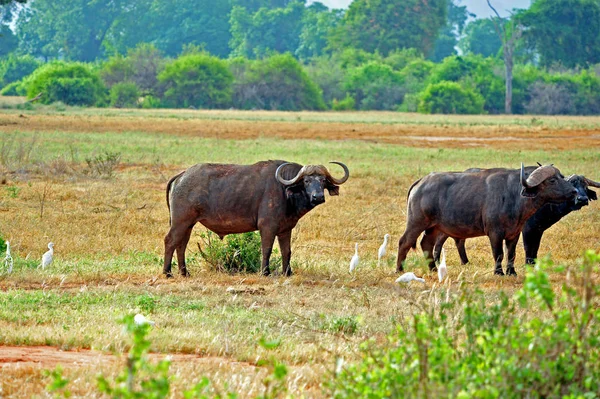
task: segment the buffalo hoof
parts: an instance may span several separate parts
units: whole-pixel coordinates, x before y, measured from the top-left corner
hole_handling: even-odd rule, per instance
[[[501,270],[503,269],[495,269],[494,274],[495,275],[503,276],[505,275],[503,271]]]
[[[287,277],[291,277],[293,273],[292,273],[291,269],[289,269],[285,271],[284,274]]]
[[[166,273],[164,273],[164,274],[167,279],[172,278],[173,278],[173,274],[170,272]]]
[[[517,274],[514,268],[512,268],[507,270],[507,275],[513,276],[517,276]]]
[[[266,277],[270,275],[271,273],[269,269],[265,269],[262,271],[262,275]]]

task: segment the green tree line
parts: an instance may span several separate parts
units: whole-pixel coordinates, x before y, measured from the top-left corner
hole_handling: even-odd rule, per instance
[[[506,54],[514,55],[513,91],[509,112],[526,113],[598,114],[598,65],[600,58],[600,6],[600,0],[534,0],[529,10],[515,10],[508,19],[477,19],[457,0],[354,0],[347,10],[331,10],[318,1],[309,5],[303,0],[223,0],[219,1],[165,0],[36,0],[25,3],[3,0],[0,15],[0,81],[4,94],[44,94],[44,101],[61,101],[68,104],[130,106],[267,109],[371,109],[461,113],[503,113]],[[519,33],[507,54],[506,33]],[[52,82],[34,83],[44,79]]]

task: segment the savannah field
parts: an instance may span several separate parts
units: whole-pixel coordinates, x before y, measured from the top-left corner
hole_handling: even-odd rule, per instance
[[[338,357],[350,363],[358,357],[359,345],[370,337],[383,344],[390,333],[411,315],[419,301],[434,301],[438,275],[429,272],[419,249],[409,253],[407,270],[424,276],[427,284],[395,285],[395,251],[405,226],[406,192],[413,181],[432,171],[455,171],[473,167],[517,167],[521,164],[553,163],[566,175],[577,173],[600,181],[600,117],[486,116],[432,116],[383,112],[313,113],[171,110],[80,109],[61,106],[16,107],[0,97],[0,235],[11,243],[15,266],[13,274],[0,276],[0,397],[52,397],[45,389],[50,378],[43,372],[61,364],[74,397],[97,397],[96,376],[99,372],[112,377],[120,371],[130,342],[118,321],[123,315],[141,312],[158,324],[150,332],[152,359],[172,354],[172,397],[181,397],[181,393],[206,375],[218,387],[238,392],[243,399],[260,395],[268,369],[259,361],[272,356],[288,366],[287,389],[292,397],[328,397],[324,382],[332,377]],[[304,164],[337,160],[348,164],[351,175],[337,197],[330,197],[301,220],[293,234],[292,277],[224,274],[209,270],[197,253],[203,227],[196,226],[187,251],[189,278],[165,279],[162,275],[163,238],[169,228],[164,186],[171,176],[198,162],[252,163],[264,159],[283,159]],[[517,251],[517,277],[494,277],[490,244],[485,237],[466,241],[471,263],[462,267],[451,239],[446,245],[449,279],[446,289],[453,290],[465,285],[480,288],[492,303],[500,291],[511,294],[522,286],[525,269],[521,243]],[[585,249],[600,249],[600,213],[595,203],[571,214],[545,233],[539,255],[550,254],[555,262],[572,265]],[[87,161],[109,154],[121,156],[112,173],[95,173]],[[55,242],[55,262],[44,271],[37,267],[49,241]],[[377,266],[376,252],[386,232],[392,236],[384,264]],[[361,263],[355,275],[347,273],[355,242],[359,244]],[[270,352],[257,344],[261,338],[282,342]],[[565,278],[562,273],[552,273],[549,278],[554,284]],[[330,165],[334,177],[342,174],[339,167]]]

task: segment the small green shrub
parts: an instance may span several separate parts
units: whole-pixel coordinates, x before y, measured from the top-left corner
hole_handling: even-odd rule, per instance
[[[345,98],[341,100],[338,101],[338,100],[334,98],[332,102],[332,109],[336,111],[347,111],[354,110],[355,108],[355,100],[351,96],[347,94]]]
[[[25,96],[26,94],[26,90],[23,86],[21,81],[17,81],[11,83],[7,85],[0,91],[0,95],[7,96]]]
[[[200,246],[201,251],[200,254],[212,270],[229,273],[256,273],[260,272],[262,256],[261,255],[261,241],[259,232],[253,232],[229,235],[223,240],[219,240],[217,236],[211,232],[201,234],[205,245]],[[274,250],[271,257],[270,268],[275,269],[280,262],[277,258]]]
[[[102,101],[105,95],[105,89],[97,73],[93,71],[90,65],[81,63],[54,62],[41,66],[22,83],[27,88],[27,97],[32,98],[43,92],[43,95],[40,101],[45,104],[49,104],[53,102],[60,101],[68,105],[79,105],[90,106]]]
[[[0,61],[0,87],[3,87],[11,83],[19,81],[34,72],[42,64],[31,55],[19,56],[11,55]]]
[[[6,242],[2,236],[0,236],[0,256],[3,257],[5,253],[6,249]]]
[[[430,84],[421,94],[418,111],[423,113],[438,114],[436,113],[449,114],[480,114],[484,112],[484,98],[478,93],[471,89],[462,87],[459,83],[445,81],[440,83]]]
[[[134,108],[138,106],[138,100],[140,96],[140,91],[135,84],[136,83],[128,82],[115,83],[110,90],[110,106],[118,108]]]
[[[158,80],[165,85],[166,89],[164,96],[165,101],[171,106],[180,107],[211,108],[222,108],[229,107],[231,103],[233,77],[225,61],[205,53],[192,53],[180,57],[166,65],[165,69],[158,75]]]
[[[100,154],[92,157],[86,158],[87,168],[86,172],[92,176],[109,178],[113,177],[115,169],[117,168],[120,162],[121,158],[121,153],[115,152],[105,151]]]
[[[359,321],[357,317],[353,316],[345,316],[343,317],[335,317],[330,319],[325,323],[324,328],[326,330],[335,333],[341,333],[350,335],[354,334],[358,331],[359,325]]]

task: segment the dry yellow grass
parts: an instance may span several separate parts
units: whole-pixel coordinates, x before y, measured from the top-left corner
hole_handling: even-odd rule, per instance
[[[0,345],[47,345],[70,350],[86,348],[105,353],[124,351],[128,342],[115,320],[126,312],[147,311],[160,327],[152,331],[153,352],[195,354],[215,361],[175,362],[175,397],[205,374],[222,387],[227,382],[244,397],[253,397],[259,388],[266,369],[256,366],[259,359],[272,355],[293,367],[288,387],[293,395],[326,396],[321,384],[338,356],[355,360],[359,344],[372,336],[382,343],[397,323],[413,312],[412,303],[430,300],[438,276],[428,273],[419,250],[409,255],[410,269],[425,276],[428,285],[395,286],[393,269],[397,242],[404,229],[406,190],[415,179],[433,170],[458,170],[474,166],[518,166],[518,162],[553,161],[566,173],[582,173],[600,181],[597,127],[536,127],[500,122],[487,126],[483,117],[452,118],[452,126],[440,125],[439,119],[380,123],[371,123],[372,114],[344,115],[353,122],[329,121],[337,114],[315,114],[324,121],[303,122],[267,120],[291,118],[291,114],[258,114],[264,120],[248,120],[254,113],[214,112],[207,117],[183,117],[201,112],[176,111],[176,119],[153,113],[110,110],[108,117],[76,110],[60,115],[54,113],[6,111],[0,115],[0,133],[7,162],[0,170],[0,234],[10,241],[19,260],[15,273],[0,280]],[[221,275],[207,270],[195,252],[201,226],[196,227],[188,252],[190,279],[166,280],[160,275],[164,236],[169,225],[164,196],[165,180],[183,167],[203,161],[248,163],[268,158],[282,158],[304,162],[323,162],[336,158],[349,164],[352,176],[338,197],[333,197],[303,218],[293,234],[293,278]],[[471,264],[462,267],[451,242],[446,245],[452,290],[458,289],[458,282],[483,289],[492,302],[500,289],[512,293],[521,286],[524,271],[522,246],[517,252],[518,278],[495,277],[487,238],[467,241]],[[600,214],[596,202],[556,224],[545,234],[540,254],[550,253],[557,262],[573,263],[584,248],[600,248]],[[3,361],[0,346],[0,385],[5,396],[23,397],[41,393],[48,380],[39,370],[53,367],[54,363],[26,364]],[[95,371],[116,374],[121,364],[113,359],[98,366],[68,367],[65,373],[79,397],[93,397]],[[85,176],[85,159],[102,149],[121,152],[123,161],[112,180]],[[350,316],[359,322],[354,335],[329,330],[328,321]],[[34,269],[49,240],[55,242],[56,262],[45,271]],[[387,265],[376,268],[376,253],[385,232],[392,235]],[[282,339],[282,345],[272,354],[256,346],[260,336]],[[355,277],[346,270],[356,241],[362,261]],[[15,159],[17,144],[35,142],[29,158]],[[558,283],[564,276],[554,273],[551,280]],[[239,293],[226,292],[229,286],[239,287]]]

